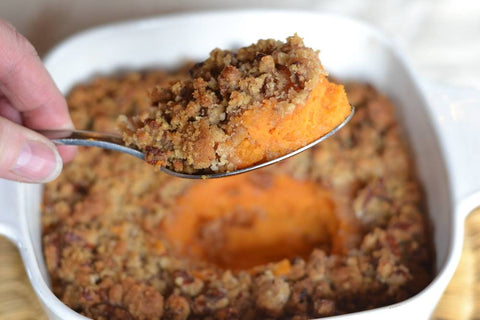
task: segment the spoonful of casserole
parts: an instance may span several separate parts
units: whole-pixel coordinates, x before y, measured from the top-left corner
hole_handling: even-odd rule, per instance
[[[329,82],[318,56],[318,52],[305,46],[301,38],[295,35],[288,38],[286,42],[271,40],[260,40],[256,43],[235,51],[215,49],[206,60],[193,66],[189,71],[189,76],[155,88],[150,92],[151,106],[148,111],[131,117],[121,115],[118,120],[122,137],[82,131],[45,131],[41,132],[58,144],[90,145],[126,152],[143,159],[166,173],[185,178],[217,178],[245,172],[269,165],[299,153],[326,139],[346,124],[354,114],[354,108],[349,105],[343,86]]]

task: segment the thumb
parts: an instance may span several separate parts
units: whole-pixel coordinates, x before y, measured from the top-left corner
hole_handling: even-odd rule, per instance
[[[62,170],[62,160],[54,144],[46,138],[41,135],[8,120],[0,117],[0,178],[25,182],[42,183],[50,181],[56,178]]]

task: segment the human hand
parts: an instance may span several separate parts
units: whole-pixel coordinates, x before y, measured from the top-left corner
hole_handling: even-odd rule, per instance
[[[66,102],[43,65],[34,47],[7,22],[0,19],[0,178],[25,182],[43,183],[55,179],[61,171],[63,162],[72,160],[76,152],[76,148],[63,146],[57,148],[51,141],[30,129],[73,129],[73,124],[69,115]]]

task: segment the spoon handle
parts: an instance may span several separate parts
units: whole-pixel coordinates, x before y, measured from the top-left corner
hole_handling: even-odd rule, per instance
[[[131,147],[126,146],[122,139],[119,135],[79,130],[37,130],[37,132],[47,137],[54,143],[58,145],[92,146],[110,150],[123,152],[144,160],[144,154],[140,151]]]

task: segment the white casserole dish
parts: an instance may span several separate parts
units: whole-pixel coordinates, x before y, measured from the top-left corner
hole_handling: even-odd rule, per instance
[[[398,106],[398,116],[406,131],[414,154],[418,171],[426,193],[430,218],[433,224],[436,255],[436,275],[434,281],[423,291],[405,301],[394,305],[331,318],[340,319],[404,319],[410,316],[416,319],[425,319],[429,317],[452,275],[458,262],[462,246],[464,218],[480,201],[480,94],[471,91],[420,85],[418,79],[402,57],[385,36],[368,26],[353,20],[328,14],[284,11],[255,11],[209,12],[161,17],[115,24],[86,31],[61,43],[46,57],[45,64],[62,92],[66,93],[76,83],[87,80],[96,74],[106,74],[121,69],[143,69],[157,66],[172,68],[187,59],[204,59],[213,47],[229,48],[251,43],[261,38],[284,39],[295,31],[304,38],[307,45],[322,50],[320,57],[326,69],[340,79],[367,81],[391,97]],[[0,233],[10,238],[18,247],[33,287],[51,319],[87,319],[66,306],[51,292],[42,254],[40,212],[42,186],[0,180]]]

